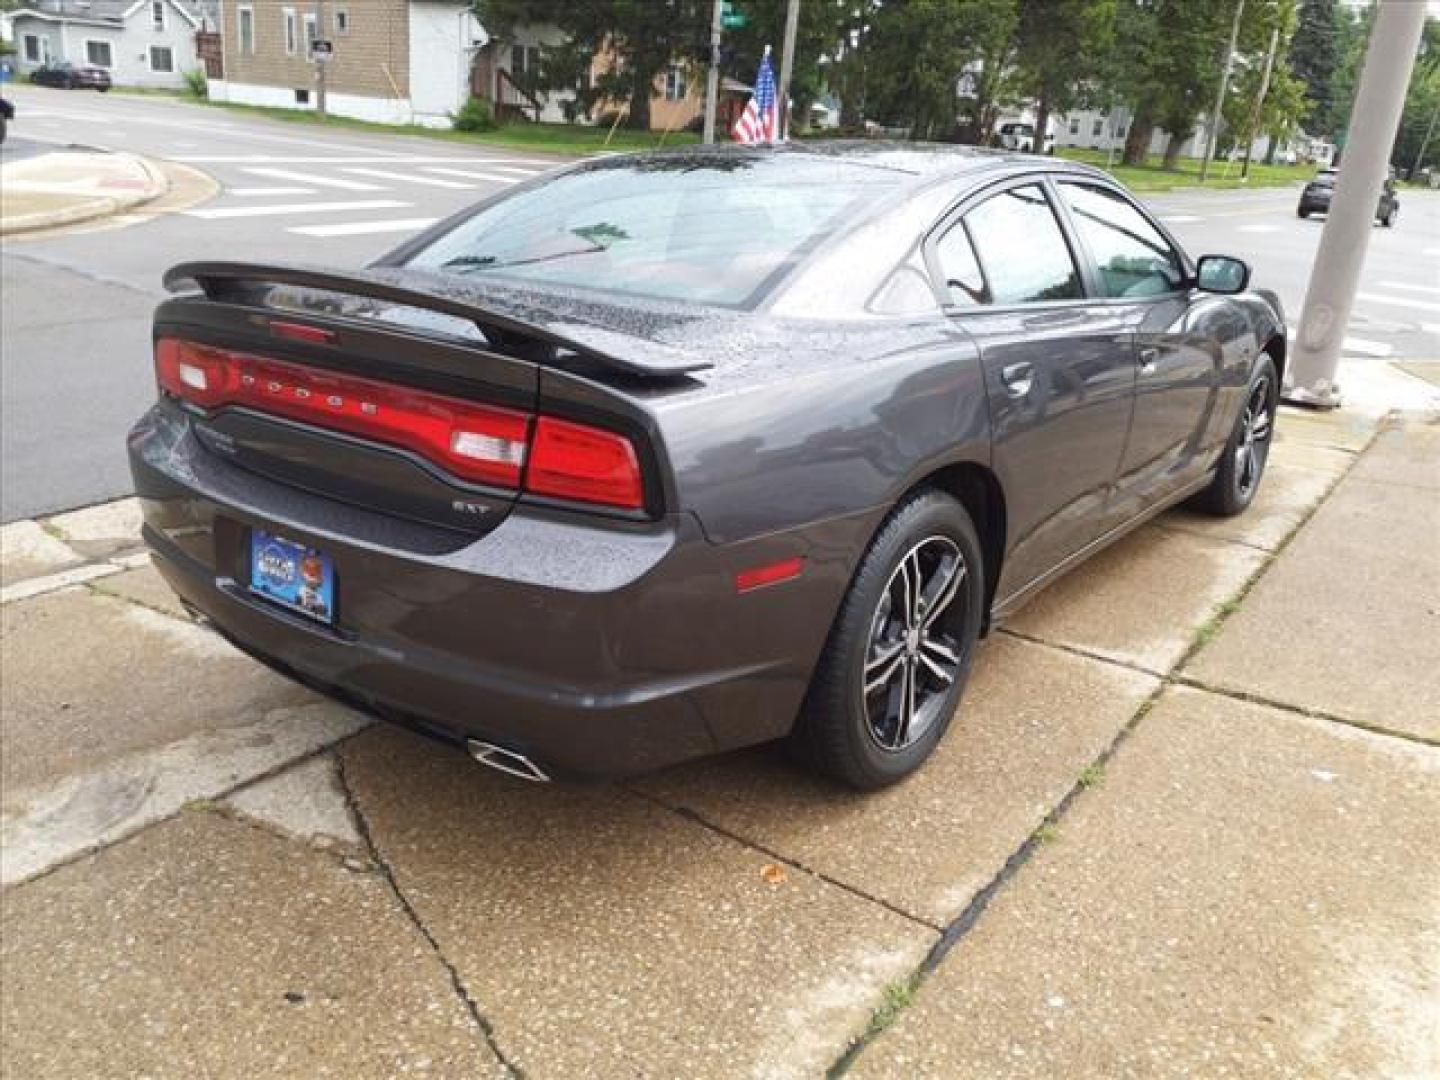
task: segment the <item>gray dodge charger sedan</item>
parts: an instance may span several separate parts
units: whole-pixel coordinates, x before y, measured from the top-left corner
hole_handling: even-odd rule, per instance
[[[362,271],[203,261],[173,268],[153,328],[159,399],[129,435],[129,454],[156,563],[185,604],[243,650],[296,679],[388,718],[464,744],[480,762],[529,778],[629,773],[784,736],[813,767],[860,789],[892,783],[919,767],[953,722],[979,637],[1053,578],[1165,508],[1188,498],[1218,514],[1240,513],[1254,497],[1266,462],[1285,356],[1284,321],[1274,295],[1249,289],[1249,268],[1223,255],[1192,260],[1154,218],[1102,172],[1066,162],[946,147],[841,145],[690,150],[589,161],[526,183],[439,224]]]

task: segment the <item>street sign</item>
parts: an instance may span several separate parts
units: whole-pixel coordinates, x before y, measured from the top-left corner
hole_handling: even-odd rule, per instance
[[[311,42],[310,55],[312,60],[318,62],[328,62],[333,56],[333,44],[330,40],[316,39]]]
[[[733,0],[723,0],[721,21],[722,28],[731,30],[743,28],[748,22],[748,17],[745,13],[735,10]]]

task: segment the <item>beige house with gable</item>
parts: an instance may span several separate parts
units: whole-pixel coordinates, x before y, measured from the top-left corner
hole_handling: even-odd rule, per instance
[[[445,127],[468,96],[471,59],[488,38],[463,0],[289,0],[220,0],[219,22],[223,44],[223,77],[210,79],[210,97],[215,100],[283,108],[315,108],[315,65],[310,58],[312,40],[330,41],[333,51],[326,68],[327,108],[332,114],[387,123],[414,123]]]

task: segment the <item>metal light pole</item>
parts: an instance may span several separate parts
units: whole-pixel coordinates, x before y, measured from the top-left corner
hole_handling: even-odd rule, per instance
[[[1285,400],[1328,409],[1341,404],[1335,375],[1376,212],[1419,43],[1427,6],[1410,0],[1379,0],[1350,124],[1351,137],[1347,143],[1309,283],[1294,351],[1286,370]]]
[[[710,34],[710,61],[707,76],[703,134],[703,141],[706,145],[715,143],[715,133],[718,104],[722,26],[723,0],[713,0],[712,20]]]
[[[1259,89],[1254,106],[1245,146],[1241,178],[1242,182],[1247,181],[1251,162],[1253,144],[1258,136],[1260,121],[1270,82],[1279,39],[1279,26],[1273,28],[1266,61]]]
[[[1225,53],[1221,78],[1218,88],[1214,109],[1211,116],[1199,178],[1203,184],[1206,180],[1210,162],[1214,155],[1224,103],[1231,72],[1245,0],[1237,0],[1231,32]]]
[[[778,107],[781,111],[782,123],[780,131],[781,141],[788,139],[791,125],[790,108],[790,84],[792,75],[794,54],[798,23],[800,0],[789,0],[787,11],[784,40],[783,44]]]
[[[326,62],[314,49],[312,41],[309,46],[313,51],[312,62],[315,66],[317,116],[323,121],[326,117],[327,109]],[[325,33],[325,9],[324,0],[316,0],[315,6],[316,14],[316,30],[315,41],[327,40]]]

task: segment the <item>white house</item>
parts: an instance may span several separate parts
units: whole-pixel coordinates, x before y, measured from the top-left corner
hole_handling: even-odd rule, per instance
[[[18,74],[23,77],[51,60],[107,68],[115,84],[176,89],[184,86],[184,73],[196,68],[195,33],[202,26],[198,7],[187,0],[33,0],[28,6],[11,12],[11,25],[15,45]]]

